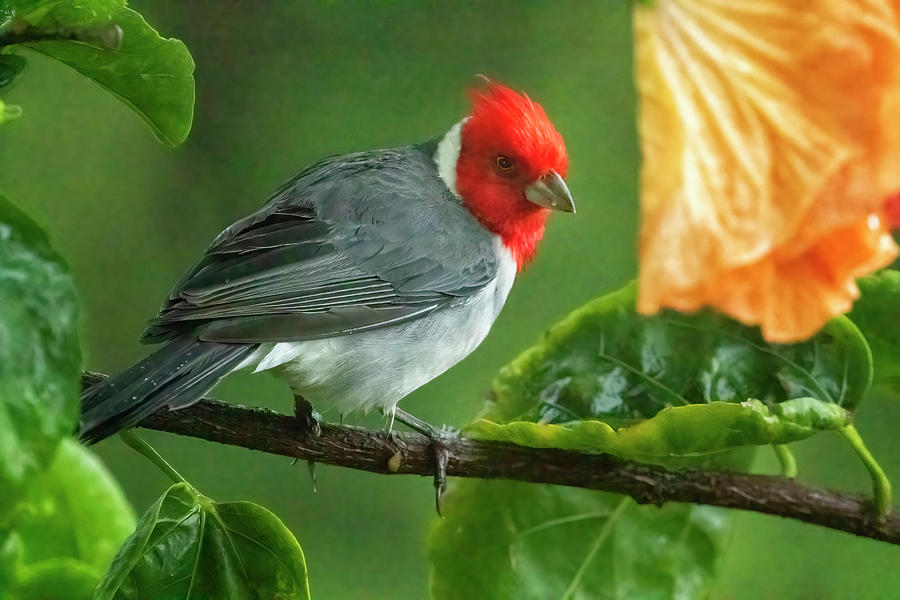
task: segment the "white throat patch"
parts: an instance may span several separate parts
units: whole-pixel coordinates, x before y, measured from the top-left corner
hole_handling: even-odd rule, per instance
[[[449,189],[455,196],[460,197],[456,187],[457,171],[457,162],[461,149],[461,131],[462,125],[469,119],[467,117],[456,123],[440,141],[434,156],[439,175]]]

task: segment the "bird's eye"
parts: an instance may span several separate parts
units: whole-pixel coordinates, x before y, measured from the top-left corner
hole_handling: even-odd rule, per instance
[[[495,160],[497,168],[502,171],[507,172],[511,171],[515,166],[515,162],[510,158],[506,156],[502,155],[498,155]]]

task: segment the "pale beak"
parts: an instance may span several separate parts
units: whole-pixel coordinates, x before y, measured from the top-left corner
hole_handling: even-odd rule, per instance
[[[525,187],[525,196],[527,200],[535,204],[549,209],[572,213],[576,213],[574,202],[570,192],[561,176],[556,171],[552,170],[545,175]]]

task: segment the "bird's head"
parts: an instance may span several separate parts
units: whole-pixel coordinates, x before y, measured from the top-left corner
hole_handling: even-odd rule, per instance
[[[487,82],[486,90],[472,91],[472,113],[461,125],[455,183],[456,190],[469,210],[487,228],[500,236],[521,269],[534,255],[536,245],[542,236],[546,220],[551,210],[575,213],[575,207],[571,195],[564,181],[568,165],[566,150],[562,137],[553,126],[541,106],[525,95],[493,82]]]

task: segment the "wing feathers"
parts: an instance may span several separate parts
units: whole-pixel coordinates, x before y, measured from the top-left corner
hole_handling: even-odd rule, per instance
[[[151,321],[142,341],[153,342],[188,333],[201,340],[249,343],[314,339],[394,324],[419,317],[478,291],[495,277],[498,267],[494,236],[483,229],[439,180],[431,156],[417,149],[408,148],[332,158],[311,168],[281,188],[268,206],[224,230],[199,262],[177,285],[157,318]]]
[[[285,342],[326,338],[399,323],[421,317],[435,309],[436,304],[421,306],[406,306],[387,308],[374,308],[363,306],[337,307],[322,313],[300,313],[257,316],[237,319],[221,319],[212,322],[198,333],[201,340],[236,343]]]

